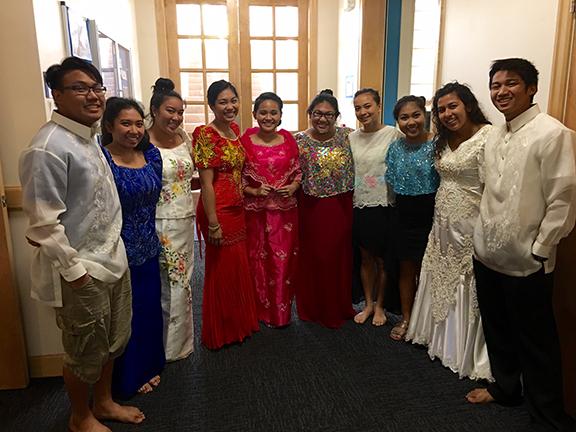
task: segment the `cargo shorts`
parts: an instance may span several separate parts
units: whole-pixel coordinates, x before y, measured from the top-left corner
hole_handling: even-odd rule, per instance
[[[64,365],[68,369],[82,381],[89,384],[94,384],[100,379],[102,368],[108,361],[121,355],[130,337],[131,331],[132,307],[132,296],[129,270],[121,278],[112,284],[93,279],[85,285],[79,288],[73,288],[66,280],[61,279],[63,306],[55,309],[57,325],[62,331],[62,342],[65,350]]]

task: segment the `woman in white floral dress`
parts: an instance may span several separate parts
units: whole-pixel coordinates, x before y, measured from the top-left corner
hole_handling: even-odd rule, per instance
[[[478,101],[468,87],[455,82],[447,84],[436,92],[433,102],[433,120],[437,128],[436,145],[436,168],[442,179],[436,195],[433,227],[430,233],[423,262],[418,289],[406,338],[414,343],[427,345],[430,359],[438,357],[444,365],[463,377],[467,376],[473,379],[491,379],[490,366],[476,298],[475,282],[472,265],[473,246],[472,239],[475,222],[477,218],[483,187],[481,174],[485,141],[491,126],[479,107]]]
[[[162,287],[162,304],[164,324],[164,337],[166,360],[171,361],[185,358],[193,351],[194,345],[192,313],[191,280],[194,256],[194,209],[192,191],[194,165],[191,156],[191,142],[185,131],[180,128],[183,120],[184,103],[180,95],[174,91],[174,84],[170,79],[159,78],[156,82],[150,104],[150,113],[153,123],[149,130],[150,140],[160,150],[163,165],[162,174],[162,188],[156,211],[156,229],[162,245],[160,264]]]

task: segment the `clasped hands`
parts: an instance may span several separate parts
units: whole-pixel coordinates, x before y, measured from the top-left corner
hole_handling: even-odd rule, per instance
[[[285,198],[293,196],[297,189],[298,185],[293,183],[288,185],[278,188],[277,189],[267,184],[263,184],[259,187],[254,189],[254,196],[265,197],[271,193],[275,192]]]

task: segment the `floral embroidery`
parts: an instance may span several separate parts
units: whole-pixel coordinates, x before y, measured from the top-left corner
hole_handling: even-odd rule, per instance
[[[378,181],[376,177],[372,175],[367,175],[364,177],[364,181],[366,185],[370,188],[375,188],[377,185],[378,187]]]
[[[446,319],[450,307],[455,303],[458,288],[461,284],[469,293],[471,300],[469,306],[469,321],[478,317],[478,309],[472,261],[473,251],[473,233],[475,222],[478,216],[482,190],[479,174],[483,151],[489,127],[484,127],[471,138],[459,146],[454,152],[447,147],[436,164],[441,180],[436,196],[434,223],[428,242],[421,269],[426,272],[432,299],[432,314],[436,323]]]
[[[193,152],[194,162],[198,167],[203,168],[208,168],[213,160],[216,156],[216,154],[214,150],[215,144],[210,137],[209,137],[205,128],[197,128],[200,130],[194,141],[194,150]]]

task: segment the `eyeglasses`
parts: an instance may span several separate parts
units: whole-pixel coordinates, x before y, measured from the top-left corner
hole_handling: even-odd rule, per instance
[[[101,95],[105,93],[107,89],[103,86],[99,84],[92,86],[78,85],[74,85],[62,87],[63,90],[69,90],[73,91],[77,95],[87,96],[91,91],[96,95]]]
[[[327,120],[332,120],[336,118],[337,114],[338,113],[332,112],[328,112],[314,111],[311,113],[311,117],[315,119],[320,119],[323,117]]]

